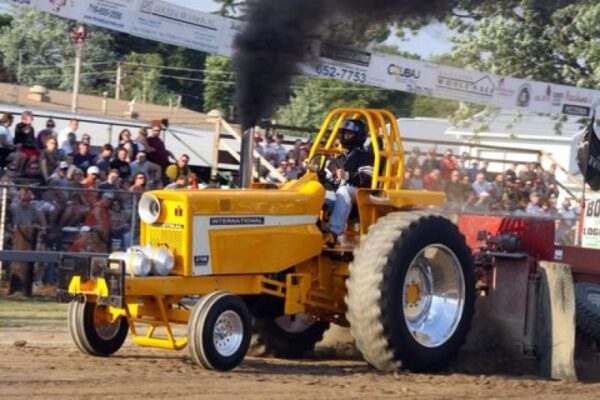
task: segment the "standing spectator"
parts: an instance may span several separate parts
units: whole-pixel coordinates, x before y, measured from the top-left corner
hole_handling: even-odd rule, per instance
[[[131,132],[127,129],[123,129],[119,135],[119,143],[116,149],[123,148],[127,149],[130,163],[134,160],[137,153],[138,149],[137,143],[132,140],[131,136]]]
[[[534,216],[543,216],[543,212],[540,206],[540,196],[537,192],[532,192],[529,197],[529,202],[525,210],[526,214]]]
[[[504,175],[502,174],[496,174],[494,181],[494,182],[491,183],[489,192],[493,200],[497,201],[501,201],[503,193],[505,192]]]
[[[80,225],[93,204],[90,204],[87,198],[83,194],[83,186],[81,182],[83,178],[83,171],[71,165],[67,173],[67,178],[69,182],[69,188],[80,190],[69,191],[69,200],[65,211],[60,220],[59,226],[76,226]]]
[[[128,233],[131,221],[126,212],[123,208],[122,204],[119,200],[115,199],[112,203],[110,211],[110,229],[111,239],[115,240],[119,240],[122,244],[121,248],[128,248],[130,245],[130,243],[126,243],[125,239],[125,235]],[[112,251],[118,250],[113,248]]]
[[[448,149],[445,153],[444,158],[441,162],[441,171],[442,179],[446,181],[450,180],[452,173],[458,168],[453,158],[453,154],[452,150]]]
[[[277,165],[283,161],[286,160],[287,152],[287,151],[283,145],[284,135],[278,132],[275,136],[274,151],[277,157],[276,160],[276,165]]]
[[[69,134],[73,134],[75,142],[77,139],[76,134],[77,136],[77,131],[79,127],[79,121],[76,119],[71,119],[68,126],[62,129],[58,134],[58,143],[61,149],[65,143],[69,140]],[[72,149],[71,153],[72,152],[76,149]]]
[[[20,123],[16,125],[14,142],[18,149],[28,158],[39,158],[39,152],[36,147],[35,131],[32,125],[34,118],[32,111],[24,111],[22,114]]]
[[[74,154],[73,159],[73,164],[84,171],[94,164],[95,156],[90,153],[90,144],[83,142],[78,143],[78,152]],[[99,167],[95,166],[97,171],[99,171]]]
[[[577,224],[579,217],[576,209],[571,207],[571,203],[569,199],[565,199],[562,203],[560,208],[558,212],[560,219],[557,224],[556,237],[557,242],[564,245],[569,244],[575,244],[574,241],[575,230],[574,229]]]
[[[102,148],[100,154],[96,158],[94,164],[99,168],[102,178],[106,178],[107,175],[110,169],[111,160],[113,152],[113,148],[111,144],[105,144]]]
[[[405,165],[407,169],[409,168],[414,171],[415,169],[419,167],[419,163],[420,151],[419,147],[414,147],[411,151],[410,155],[406,158]]]
[[[110,237],[110,207],[115,195],[111,193],[103,193],[100,200],[96,201],[86,216],[84,224],[92,229],[92,232],[96,234],[99,246],[104,252],[108,251],[108,241]]]
[[[160,129],[157,125],[152,128],[152,135],[146,139],[150,148],[146,150],[148,161],[157,164],[161,167],[161,170],[165,170],[168,165],[169,161],[170,152],[166,148],[164,143],[160,137]]]
[[[169,179],[172,182],[176,180],[179,175],[184,175],[188,178],[191,173],[189,166],[189,156],[186,154],[182,154],[178,159],[176,164],[172,164],[167,167],[165,174]]]
[[[11,133],[10,128],[13,122],[13,115],[9,113],[4,113],[0,119],[0,166],[5,166],[5,161],[7,156],[14,151],[14,139]]]
[[[445,191],[447,198],[447,208],[452,211],[457,211],[466,199],[465,195],[464,186],[460,180],[460,176],[459,172],[455,170],[456,171],[452,171],[450,181],[446,184]]]
[[[122,147],[117,150],[117,157],[111,162],[110,167],[112,169],[116,169],[119,171],[119,175],[121,179],[128,179],[131,173],[130,168],[128,153],[127,149]]]
[[[435,169],[441,169],[441,164],[437,157],[435,147],[428,150],[426,159],[422,161],[421,168],[422,172],[424,176],[426,176]]]
[[[41,172],[44,179],[47,182],[52,174],[54,173],[59,165],[60,159],[61,158],[57,147],[57,139],[53,136],[49,136],[45,141],[45,148],[42,152],[40,158],[41,168]]]
[[[78,144],[76,138],[76,134],[72,132],[71,132],[67,134],[67,139],[61,143],[59,139],[60,149],[60,151],[63,157],[70,156],[72,156],[78,148]]]
[[[434,169],[427,175],[423,179],[423,184],[425,189],[431,191],[444,191],[444,183],[441,177],[441,172],[438,168]]]
[[[473,192],[470,192],[467,198],[467,200],[461,207],[461,212],[464,213],[473,213],[478,212],[478,210],[475,206],[478,200],[478,196]]]
[[[491,190],[490,184],[485,180],[485,176],[483,173],[479,173],[476,177],[475,181],[472,185],[472,188],[478,197],[482,192],[488,192],[488,195]]]
[[[140,127],[138,131],[138,134],[134,141],[137,146],[138,150],[138,151],[142,151],[149,152],[150,148],[147,139],[148,134],[147,129],[146,127]]]
[[[37,136],[36,141],[36,143],[38,150],[43,151],[45,148],[45,142],[49,136],[56,136],[55,127],[55,123],[53,119],[48,119],[46,122],[46,128],[40,131]]]

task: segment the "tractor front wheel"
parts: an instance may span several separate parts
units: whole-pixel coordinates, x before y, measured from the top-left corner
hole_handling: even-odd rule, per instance
[[[330,326],[329,322],[324,321],[320,321],[313,317],[303,314],[287,315],[280,316],[274,319],[254,319],[253,327],[258,355],[271,356],[278,358],[293,359],[301,358],[307,353],[313,350],[316,344],[322,340],[324,333]]]
[[[118,351],[122,346],[128,334],[128,320],[120,316],[116,321],[111,321],[111,316],[107,306],[99,305],[89,302],[72,301],[69,305],[68,310],[68,325],[71,336],[74,342],[81,352],[89,355],[106,357]]]
[[[191,354],[194,362],[207,369],[225,371],[232,370],[242,362],[247,352],[251,337],[250,314],[246,305],[240,297],[229,293],[220,291],[207,294],[201,298],[199,302],[193,307],[188,326],[188,335]]]
[[[456,226],[445,218],[417,211],[391,213],[379,219],[355,251],[347,283],[347,318],[350,324],[350,329],[358,348],[369,363],[379,370],[390,371],[403,367],[415,372],[437,371],[447,366],[465,340],[474,314],[475,290],[475,276],[470,251]]]

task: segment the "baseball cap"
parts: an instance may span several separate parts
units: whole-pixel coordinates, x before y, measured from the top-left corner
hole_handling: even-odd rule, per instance
[[[95,174],[98,175],[100,174],[100,171],[98,167],[96,166],[90,166],[87,170],[87,175]]]
[[[69,167],[69,163],[65,161],[61,161],[59,164],[59,168],[62,169],[68,169]]]

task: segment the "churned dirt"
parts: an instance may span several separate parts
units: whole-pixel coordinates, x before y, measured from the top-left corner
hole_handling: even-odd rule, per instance
[[[588,382],[564,382],[550,381],[537,377],[527,368],[496,355],[463,354],[448,371],[438,374],[413,374],[409,373],[381,374],[372,369],[356,354],[347,331],[337,328],[329,332],[311,359],[294,361],[247,357],[241,366],[232,372],[222,373],[207,371],[193,364],[186,351],[178,352],[139,348],[129,342],[114,356],[107,358],[94,358],[81,354],[71,342],[66,326],[66,306],[46,301],[25,301],[0,297],[0,398],[13,399],[41,398],[46,399],[175,399],[179,398],[240,399],[290,399],[343,398],[462,399],[588,399],[599,398],[600,383]]]

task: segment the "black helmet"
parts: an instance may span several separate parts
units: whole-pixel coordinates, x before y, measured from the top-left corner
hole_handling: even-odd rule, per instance
[[[340,141],[345,148],[349,150],[362,146],[365,142],[367,138],[367,126],[362,120],[358,119],[346,119],[342,124],[340,128]],[[348,131],[354,134],[349,138],[344,137]]]

